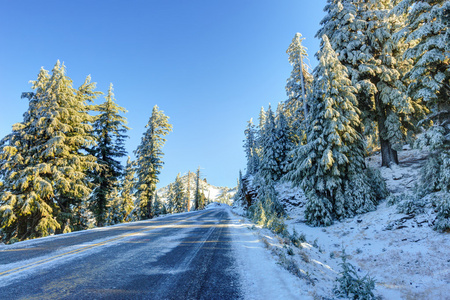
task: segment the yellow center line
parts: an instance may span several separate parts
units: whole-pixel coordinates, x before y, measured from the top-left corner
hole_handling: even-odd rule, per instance
[[[127,237],[137,235],[143,232],[147,232],[156,229],[165,227],[169,227],[171,225],[186,221],[194,217],[203,216],[209,212],[205,212],[201,214],[189,217],[185,219],[180,220],[170,223],[153,227],[149,229],[147,228],[140,230],[136,232],[125,234],[119,236],[105,241],[94,244],[89,245],[76,249],[60,254],[25,265],[1,272],[0,273],[0,277],[9,275],[30,269],[30,268],[41,265],[47,262],[57,259],[61,257],[83,252],[96,247],[102,246],[120,239],[123,239]]]

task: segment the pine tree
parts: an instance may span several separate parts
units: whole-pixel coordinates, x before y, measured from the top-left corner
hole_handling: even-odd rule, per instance
[[[317,36],[327,35],[333,48],[339,55],[339,59],[347,69],[350,78],[354,86],[358,88],[358,106],[361,112],[363,122],[359,131],[370,139],[378,137],[381,148],[382,166],[388,166],[393,163],[398,164],[397,152],[403,143],[408,142],[414,134],[414,125],[423,116],[423,107],[421,103],[412,99],[407,96],[404,75],[410,67],[410,62],[401,57],[406,48],[407,44],[397,43],[393,38],[394,32],[404,26],[405,16],[389,14],[396,1],[330,0],[325,8],[327,15],[321,22],[322,28],[318,31]]]
[[[165,137],[172,129],[172,125],[168,123],[168,117],[155,105],[152,110],[152,114],[146,127],[147,129],[142,138],[140,144],[135,151],[136,159],[136,170],[137,176],[136,195],[138,199],[139,215],[140,219],[152,218],[151,204],[152,206],[152,198],[156,190],[156,184],[159,182],[158,177],[163,166],[163,155],[162,148],[166,140]]]
[[[247,193],[245,181],[244,183],[243,178],[241,170],[239,172],[239,176],[237,184],[237,191],[234,197],[234,202],[244,204],[245,202],[245,197]]]
[[[136,180],[135,175],[134,162],[131,161],[130,157],[128,157],[124,173],[124,177],[122,182],[121,197],[121,205],[122,203],[121,211],[122,215],[121,222],[129,221],[137,219],[137,216],[132,213],[135,209],[134,196],[135,192]]]
[[[276,157],[277,153],[275,148],[277,143],[277,139],[275,123],[275,118],[272,111],[270,106],[269,106],[266,119],[264,126],[264,130],[261,136],[261,159],[259,175],[264,179],[266,183],[272,183],[279,180],[281,177],[282,173]]]
[[[273,145],[275,157],[278,167],[278,180],[288,171],[288,165],[290,162],[290,158],[288,154],[292,149],[294,145],[289,139],[289,128],[287,120],[285,116],[283,108],[280,103],[277,108],[275,132],[275,139],[276,143]]]
[[[173,188],[173,198],[172,200],[174,204],[174,211],[177,213],[184,212],[185,210],[186,203],[185,202],[186,198],[185,197],[185,188],[182,179],[179,174],[178,174],[174,183]]]
[[[287,81],[286,87],[286,91],[288,98],[286,102],[285,114],[290,128],[289,136],[293,144],[296,145],[300,143],[304,138],[304,126],[301,125],[305,119],[305,114],[308,109],[307,100],[307,96],[310,92],[313,79],[312,75],[308,71],[305,60],[308,56],[307,52],[307,48],[302,45],[304,39],[300,33],[296,33],[286,52],[289,56],[289,62],[293,68],[290,76]]]
[[[244,141],[244,147],[247,159],[247,175],[253,175],[257,173],[259,169],[259,159],[257,151],[257,143],[256,130],[251,119],[248,123],[246,130],[244,132],[246,138]]]
[[[343,203],[346,183],[354,180],[358,176],[364,176],[364,146],[362,137],[357,130],[360,120],[355,93],[356,89],[351,84],[345,67],[341,64],[332,48],[326,35],[323,35],[319,56],[319,64],[314,71],[315,78],[312,97],[310,97],[311,109],[308,119],[310,123],[307,144],[296,149],[294,161],[295,167],[286,177],[294,184],[303,188],[308,198],[306,209],[306,218],[311,225],[318,226],[326,226],[331,224],[333,217],[341,218],[353,214],[353,210],[359,209],[363,206],[370,207],[370,203],[362,203],[356,208],[352,207],[356,199],[350,198]],[[362,182],[367,186],[369,185],[363,177]]]
[[[155,216],[162,215],[160,214],[165,214],[164,204],[161,201],[159,197],[157,192],[155,192],[154,200],[153,203],[152,210]]]
[[[206,204],[206,198],[204,194],[203,189],[200,184],[200,166],[197,170],[196,183],[196,188],[194,204],[195,210],[199,210],[204,209],[204,208]]]
[[[86,154],[84,150],[92,146],[95,139],[91,136],[92,126],[88,123],[92,121],[87,104],[98,96],[98,92],[94,91],[95,86],[88,77],[78,90],[72,87],[72,80],[65,75],[65,66],[58,61],[50,74],[42,68],[37,79],[32,85],[34,92],[24,93],[23,97],[29,98],[29,109],[24,115],[24,121],[13,126],[13,132],[1,140],[0,170],[3,181],[0,197],[2,204],[0,210],[1,226],[6,241],[14,237],[19,240],[80,229],[86,226],[84,202],[90,194],[91,190],[86,172],[97,168],[95,157]]]
[[[189,212],[191,208],[191,203],[190,198],[191,200],[190,194],[191,196],[190,187],[191,179],[190,181],[191,176],[191,172],[189,170],[188,172],[187,178],[186,193],[186,199],[185,204],[186,202],[186,211]]]
[[[425,102],[430,112],[422,122],[426,124],[431,122],[432,126],[418,139],[418,146],[422,148],[426,147],[432,151],[422,173],[423,188],[429,191],[450,191],[450,176],[445,175],[446,171],[444,167],[450,154],[449,126],[450,122],[450,31],[449,27],[450,19],[450,1],[439,0],[427,1],[418,1],[402,0],[395,9],[396,14],[408,14],[407,25],[395,34],[399,42],[412,45],[405,53],[405,58],[413,61],[413,67],[405,76],[411,80],[407,90],[411,97]]]
[[[122,175],[123,169],[119,159],[125,156],[126,152],[124,142],[127,137],[125,134],[129,128],[125,125],[127,120],[119,114],[127,111],[115,103],[112,84],[111,83],[109,89],[105,98],[105,102],[96,106],[96,111],[100,112],[96,117],[93,126],[97,144],[88,152],[97,158],[97,161],[100,166],[100,172],[93,172],[93,182],[98,186],[93,190],[92,201],[93,210],[97,221],[97,226],[104,226],[106,208],[110,195],[114,189],[118,189],[119,179]]]
[[[169,184],[167,194],[167,213],[168,213],[172,214],[176,212],[175,209],[176,206],[174,200],[174,191],[173,184]]]

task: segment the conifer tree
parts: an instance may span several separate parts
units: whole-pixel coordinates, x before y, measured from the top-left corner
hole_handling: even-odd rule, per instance
[[[135,220],[137,216],[132,214],[135,209],[134,196],[135,192],[136,180],[135,175],[134,162],[128,157],[124,172],[124,175],[122,183],[121,196],[121,214],[122,212],[121,222]]]
[[[243,181],[242,171],[240,169],[239,172],[239,177],[237,183],[237,191],[234,197],[234,202],[236,203],[240,202],[242,205],[244,202],[245,196],[247,192],[246,189],[245,183]]]
[[[251,118],[248,122],[247,128],[244,132],[246,138],[244,141],[244,147],[247,159],[247,175],[253,175],[257,173],[259,169],[259,159],[257,151],[257,147],[256,132],[255,125],[254,127],[253,123]]]
[[[204,194],[203,189],[200,185],[200,166],[197,170],[196,182],[196,186],[195,199],[194,204],[195,210],[199,210],[204,209],[204,208],[206,204],[206,198]]]
[[[425,102],[429,110],[429,114],[422,122],[426,124],[431,122],[432,126],[418,139],[418,147],[427,148],[432,151],[422,172],[422,189],[428,192],[443,191],[447,193],[450,192],[450,176],[448,167],[450,163],[450,131],[449,127],[450,121],[450,29],[450,1],[439,0],[425,1],[402,0],[393,11],[397,14],[408,14],[407,25],[396,33],[396,37],[400,43],[413,45],[403,53],[405,58],[414,61],[411,70],[404,76],[410,79],[408,90],[409,95],[414,99]],[[450,199],[447,195],[441,200]]]
[[[273,145],[275,157],[278,167],[278,180],[286,173],[288,169],[288,165],[290,162],[290,158],[288,154],[294,146],[289,139],[289,128],[287,120],[283,109],[281,104],[279,104],[277,109],[275,129],[275,139],[276,143]]]
[[[185,204],[186,202],[186,211],[189,212],[191,207],[191,201],[190,194],[191,196],[190,187],[191,179],[190,181],[191,176],[191,172],[189,170],[188,173],[187,177],[186,194],[186,199]]]
[[[155,216],[162,215],[160,214],[165,214],[164,204],[161,201],[159,197],[157,192],[155,192],[154,200],[153,203],[152,210]]]
[[[261,161],[259,175],[264,179],[266,183],[271,183],[277,181],[281,178],[282,173],[278,163],[276,155],[277,155],[275,148],[277,143],[277,138],[275,124],[275,118],[270,106],[269,106],[266,119],[264,126],[264,130],[261,136]]]
[[[363,176],[365,167],[362,136],[357,131],[360,121],[359,112],[355,95],[356,91],[348,77],[346,69],[340,62],[336,54],[333,50],[326,35],[323,35],[321,49],[318,55],[319,59],[319,64],[314,71],[315,78],[311,100],[311,110],[308,119],[311,124],[309,128],[307,144],[297,148],[294,160],[295,167],[286,177],[297,186],[301,186],[307,195],[308,200],[305,213],[307,221],[314,226],[326,226],[331,224],[334,217],[340,218],[352,215],[356,209],[361,212],[362,207],[371,208],[373,204],[372,198],[368,198],[366,203],[355,203],[356,199],[352,197],[346,198],[341,195],[351,196],[352,186],[345,183],[354,181],[356,177]],[[371,188],[366,181],[366,177],[362,177],[360,188]]]
[[[423,116],[423,107],[421,103],[412,99],[405,93],[406,87],[403,75],[409,70],[410,65],[408,60],[403,59],[402,55],[407,45],[396,42],[393,38],[394,32],[404,26],[405,15],[391,15],[390,12],[396,1],[392,0],[381,1],[371,0],[367,1],[359,0],[329,0],[325,10],[327,14],[321,23],[323,27],[318,31],[317,36],[327,35],[333,48],[339,55],[339,59],[346,68],[354,86],[358,88],[357,98],[363,122],[359,131],[370,139],[378,136],[382,157],[382,165],[398,164],[397,152],[403,143],[410,141],[414,133],[414,124]]]
[[[122,175],[123,169],[119,159],[126,155],[124,141],[127,137],[125,134],[129,128],[125,125],[127,120],[119,114],[127,111],[116,104],[113,92],[113,85],[110,84],[104,103],[96,106],[96,111],[100,112],[96,117],[93,127],[97,143],[89,152],[98,159],[97,161],[100,166],[100,170],[93,173],[93,181],[97,186],[93,192],[91,204],[97,221],[97,226],[104,226],[106,208],[110,195],[114,189],[118,190],[119,179]]]
[[[186,198],[185,197],[185,188],[182,179],[178,173],[177,176],[173,186],[173,199],[172,199],[174,206],[174,211],[177,213],[184,212],[185,210],[186,203],[185,202]]]
[[[162,148],[166,140],[165,137],[172,129],[172,125],[168,123],[168,117],[155,105],[152,110],[152,114],[146,127],[147,129],[142,138],[140,144],[135,151],[136,159],[136,170],[137,176],[136,195],[138,200],[139,214],[138,213],[140,219],[152,218],[151,204],[152,206],[152,199],[156,190],[156,184],[159,182],[158,177],[163,166],[163,155]]]
[[[289,56],[289,62],[292,66],[291,74],[287,81],[286,87],[286,91],[288,98],[286,102],[285,113],[291,131],[289,133],[289,137],[294,145],[297,145],[303,138],[304,126],[301,126],[305,119],[305,112],[308,110],[307,105],[307,96],[310,92],[313,79],[312,75],[308,72],[307,65],[305,61],[308,55],[307,52],[307,48],[302,45],[304,39],[300,33],[296,33],[286,52]]]
[[[29,109],[24,115],[23,122],[13,125],[13,132],[1,140],[0,161],[0,170],[3,181],[3,186],[0,192],[1,205],[0,212],[1,227],[6,241],[13,237],[21,240],[80,229],[86,226],[84,202],[90,194],[91,190],[86,172],[97,168],[95,157],[86,154],[83,150],[93,146],[94,139],[91,134],[92,128],[90,124],[92,118],[89,114],[88,104],[100,94],[94,90],[95,84],[90,82],[89,76],[78,90],[72,87],[72,81],[65,73],[65,66],[58,61],[50,74],[42,68],[36,81],[31,82],[34,92],[24,93],[23,97],[29,98]]]

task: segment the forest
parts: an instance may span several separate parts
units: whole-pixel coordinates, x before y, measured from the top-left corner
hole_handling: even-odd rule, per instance
[[[329,0],[324,10],[326,14],[316,35],[322,43],[316,57],[320,61],[311,73],[307,63],[308,51],[302,44],[303,38],[298,32],[287,49],[292,71],[286,85],[287,100],[279,103],[275,111],[269,106],[267,110],[261,109],[257,125],[250,120],[245,131],[244,147],[247,159],[246,173],[240,175],[238,192],[236,198],[248,211],[249,216],[259,223],[280,232],[286,230],[282,220],[287,216],[274,187],[282,182],[303,190],[307,199],[305,214],[306,222],[313,226],[325,226],[356,215],[375,210],[379,202],[389,196],[378,169],[366,166],[366,158],[378,152],[381,157],[381,166],[388,167],[399,164],[398,153],[405,144],[431,152],[422,170],[420,182],[413,195],[408,195],[413,210],[429,201],[436,211],[435,230],[447,232],[450,228],[450,101],[450,31],[448,25],[450,17],[450,1],[341,1]]]
[[[321,41],[317,65],[312,72],[308,65],[308,51],[302,44],[303,36],[297,32],[287,50],[292,71],[286,85],[287,99],[279,103],[276,109],[261,109],[258,124],[249,121],[245,133],[244,149],[247,157],[246,172],[239,175],[239,187],[234,201],[245,206],[252,219],[281,231],[286,213],[277,196],[275,186],[282,181],[304,190],[307,197],[305,216],[311,226],[326,226],[349,217],[376,209],[378,203],[389,195],[378,170],[366,166],[365,159],[374,153],[380,152],[383,167],[399,164],[398,153],[406,143],[431,152],[421,174],[421,183],[414,194],[414,201],[431,201],[437,213],[435,229],[442,232],[450,230],[450,29],[450,2],[439,0],[427,1],[399,0],[372,1],[352,0],[328,0],[320,29],[315,36]],[[14,125],[10,133],[0,140],[0,234],[2,241],[6,243],[136,220],[149,219],[160,213],[185,211],[192,208],[184,202],[183,188],[174,184],[170,207],[158,199],[156,185],[163,166],[163,146],[172,127],[163,111],[154,106],[139,145],[134,151],[135,160],[129,159],[124,167],[121,162],[127,155],[125,144],[128,129],[123,107],[117,106],[112,84],[105,94],[97,90],[89,75],[78,89],[66,74],[66,66],[58,61],[50,72],[42,68],[32,84],[32,90],[21,95],[29,104],[22,121]],[[197,185],[193,209],[204,208],[205,197]],[[100,104],[94,104],[102,96],[105,100]]]

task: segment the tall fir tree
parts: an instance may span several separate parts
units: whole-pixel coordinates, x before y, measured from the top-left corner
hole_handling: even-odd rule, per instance
[[[350,197],[353,191],[349,183],[359,178],[359,189],[366,189],[370,191],[370,186],[365,177],[361,177],[365,168],[363,140],[357,129],[360,124],[360,113],[357,107],[356,91],[348,77],[346,68],[341,64],[326,35],[324,35],[319,53],[319,64],[314,71],[315,78],[312,95],[310,99],[311,109],[308,119],[310,123],[307,140],[307,144],[297,148],[294,160],[295,168],[286,176],[294,185],[302,187],[308,198],[305,215],[308,222],[315,226],[325,226],[330,225],[334,217],[341,218],[351,215],[357,211],[373,208],[374,204],[370,196],[364,203],[356,203],[356,198]],[[347,198],[342,195],[346,194]]]
[[[317,36],[327,35],[333,48],[339,55],[339,60],[346,67],[354,86],[358,88],[357,99],[363,122],[359,131],[371,140],[378,138],[381,149],[382,165],[398,164],[398,157],[397,152],[405,142],[411,142],[415,132],[415,124],[423,115],[424,109],[421,103],[407,96],[404,75],[410,68],[410,63],[402,57],[407,45],[401,43],[397,43],[393,37],[394,32],[405,25],[405,15],[393,15],[389,13],[397,1],[393,0],[378,1],[374,0],[365,1],[361,0],[329,0],[325,10],[327,14],[321,23],[322,27],[318,32]]]
[[[270,105],[267,112],[266,120],[264,124],[264,130],[261,135],[260,142],[261,140],[261,159],[259,175],[263,179],[265,183],[272,183],[279,180],[282,174],[280,167],[277,160],[277,154],[276,149],[277,139],[275,123],[275,117],[272,110]]]
[[[84,150],[92,146],[94,142],[88,103],[97,97],[99,92],[94,91],[95,85],[88,76],[80,89],[73,88],[72,81],[65,73],[65,66],[58,61],[50,74],[42,68],[36,81],[31,82],[34,92],[24,93],[23,97],[29,98],[29,109],[24,115],[24,121],[13,126],[13,132],[1,140],[0,161],[0,170],[3,181],[3,186],[0,192],[1,206],[0,211],[2,232],[6,241],[12,238],[23,239],[44,236],[54,233],[58,233],[81,229],[86,226],[84,202],[92,192],[86,172],[98,168],[95,157],[87,154]]]
[[[273,145],[274,149],[275,159],[278,165],[278,180],[288,171],[288,165],[291,161],[290,158],[289,153],[294,146],[291,142],[289,138],[289,127],[282,104],[278,104],[275,122],[275,139],[276,143]]]
[[[120,194],[121,198],[121,206],[122,204],[121,211],[122,215],[121,218],[121,222],[130,221],[137,219],[137,215],[132,213],[135,211],[134,195],[135,193],[136,180],[135,173],[134,162],[128,157],[124,172],[124,176],[122,181],[121,192]]]
[[[397,14],[408,14],[407,25],[395,33],[398,42],[411,45],[404,55],[406,59],[412,60],[413,66],[405,76],[411,80],[408,89],[408,93],[412,98],[426,103],[429,113],[422,122],[431,126],[420,136],[417,143],[420,148],[427,148],[431,152],[421,172],[421,189],[423,194],[441,191],[437,195],[437,217],[434,228],[441,231],[450,230],[450,28],[450,1],[438,0],[420,1],[402,0],[393,11]]]
[[[310,92],[313,79],[312,75],[308,71],[308,64],[305,62],[308,56],[306,47],[302,44],[304,39],[300,33],[296,33],[286,52],[289,56],[289,62],[292,66],[292,70],[290,76],[287,80],[286,91],[288,98],[285,105],[285,113],[290,130],[289,137],[293,144],[296,145],[300,143],[305,139],[304,135],[305,127],[303,123],[305,119],[305,113],[308,109],[307,102],[307,96]]]
[[[177,176],[173,185],[173,197],[172,201],[174,204],[174,211],[177,213],[184,212],[186,207],[186,202],[185,187],[182,180],[182,176],[181,178],[179,173]]]
[[[244,132],[245,136],[244,145],[245,152],[247,160],[247,170],[246,175],[253,175],[257,173],[259,169],[259,158],[257,148],[257,141],[256,130],[251,119],[248,123],[247,127]]]
[[[152,217],[152,213],[151,209],[153,197],[156,190],[156,185],[159,181],[158,176],[160,173],[163,166],[163,155],[162,148],[166,141],[165,137],[172,129],[172,125],[168,123],[168,117],[155,105],[152,110],[152,114],[146,127],[147,129],[142,138],[140,144],[135,151],[136,159],[136,169],[137,177],[136,194],[138,203],[139,211],[138,215],[140,219],[147,219]]]
[[[127,120],[119,113],[126,113],[125,109],[117,105],[113,92],[113,85],[110,84],[104,103],[97,105],[95,109],[99,114],[95,117],[95,121],[93,125],[94,130],[93,132],[96,139],[96,144],[93,148],[89,150],[89,153],[96,157],[97,161],[100,166],[100,171],[92,173],[93,182],[96,186],[91,197],[91,202],[96,219],[97,226],[103,226],[105,221],[106,207],[112,192],[118,189],[119,181],[123,171],[123,167],[121,164],[120,159],[126,155],[124,143],[127,137],[126,133],[129,128],[125,125]]]
[[[195,210],[199,210],[204,209],[204,208],[206,204],[206,198],[204,194],[203,189],[201,186],[200,181],[200,166],[197,170],[196,175],[196,187],[194,204]]]

